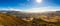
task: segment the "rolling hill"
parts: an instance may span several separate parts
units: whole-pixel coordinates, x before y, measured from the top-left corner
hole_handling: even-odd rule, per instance
[[[30,13],[19,11],[7,11],[3,10],[1,11],[0,12],[0,26],[60,26],[59,23],[60,25],[60,17],[59,19],[60,15],[60,11],[53,11],[41,13]]]

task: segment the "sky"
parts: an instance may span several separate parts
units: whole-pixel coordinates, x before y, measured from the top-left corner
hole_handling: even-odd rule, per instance
[[[60,10],[60,0],[0,0],[0,10],[13,10],[22,11],[35,12],[48,11],[53,11]]]

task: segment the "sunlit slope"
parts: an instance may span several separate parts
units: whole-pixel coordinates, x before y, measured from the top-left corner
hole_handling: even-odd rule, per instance
[[[21,23],[18,22],[22,22],[18,19],[17,19],[15,15],[11,15],[11,13],[8,17],[7,15],[2,13],[1,15],[0,13],[0,24],[9,26],[13,25],[11,26],[16,25]]]
[[[31,21],[32,23],[33,17],[30,18],[29,15],[27,19],[26,16],[24,16],[23,12],[22,14],[18,14],[16,13],[15,15],[15,13],[11,11],[7,12],[7,11],[2,12],[4,11],[1,12],[0,10],[0,26],[2,25],[3,26],[26,26],[24,25],[29,26],[30,22]],[[22,16],[21,17],[21,15],[22,15]],[[28,22],[29,22],[29,23],[28,24]],[[32,18],[32,19],[31,19],[31,18]]]
[[[56,11],[57,12],[50,12],[42,13],[37,17],[47,22],[56,22],[60,21],[60,12]]]
[[[59,23],[60,25],[60,17],[59,19],[60,15],[59,12],[51,12],[39,13],[27,13],[16,11],[0,11],[0,26],[36,26],[49,25],[50,24],[56,26],[60,26]]]

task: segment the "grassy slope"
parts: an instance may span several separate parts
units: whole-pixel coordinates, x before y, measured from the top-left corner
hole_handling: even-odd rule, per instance
[[[16,15],[8,14],[10,15],[8,15],[4,13],[0,13],[0,26],[60,26],[60,22],[59,21],[55,23],[43,21],[44,20],[34,18],[32,21],[25,21],[20,18],[17,18]]]

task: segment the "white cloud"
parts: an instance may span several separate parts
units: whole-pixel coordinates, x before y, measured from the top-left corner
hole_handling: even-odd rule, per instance
[[[13,11],[23,11],[21,9],[17,9],[11,8],[4,8],[0,9],[0,10],[4,10]]]
[[[25,11],[30,12],[41,12],[52,11],[59,11],[60,9],[58,9],[51,7],[42,7],[40,8],[33,8],[25,10]]]
[[[60,8],[59,7],[55,8],[57,7],[52,8],[54,7],[43,7],[39,8],[32,8],[23,10],[19,9],[9,8],[4,8],[0,9],[1,10],[7,10],[18,11],[28,12],[32,12],[36,13],[41,12],[52,11],[60,11]]]

